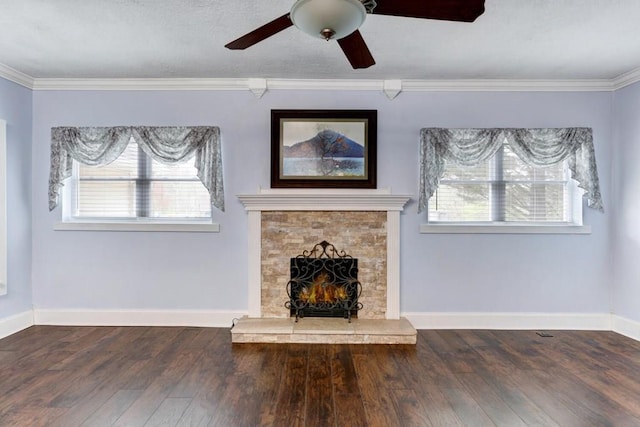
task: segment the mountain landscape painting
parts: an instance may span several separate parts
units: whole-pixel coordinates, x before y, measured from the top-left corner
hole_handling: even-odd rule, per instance
[[[346,189],[365,188],[376,189],[377,139],[377,110],[271,110],[271,188],[342,188]]]
[[[307,139],[291,143],[282,147],[282,175],[287,176],[297,176],[330,178],[361,177],[365,176],[365,145],[356,139],[364,140],[364,130],[360,137],[342,124],[330,127],[326,123],[320,126],[314,122],[314,128],[308,130],[313,136]],[[349,132],[349,136],[344,134]]]

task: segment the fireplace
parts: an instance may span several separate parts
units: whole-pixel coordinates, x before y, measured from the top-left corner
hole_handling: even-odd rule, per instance
[[[358,301],[364,305],[357,315],[358,320],[400,319],[400,214],[410,196],[394,195],[388,189],[366,190],[316,189],[260,189],[259,194],[244,194],[238,196],[248,213],[248,317],[253,318],[291,318],[291,312],[283,305],[288,297],[286,289],[290,277],[290,259],[324,240],[341,249],[358,248],[358,279],[366,288]]]
[[[305,250],[302,254],[290,259],[290,279],[287,285],[288,301],[285,302],[285,307],[289,308],[291,316],[295,316],[296,322],[302,317],[342,317],[351,322],[351,318],[357,316],[358,310],[362,308],[362,303],[358,301],[363,288],[358,279],[358,259],[349,255],[344,251],[338,251],[333,245],[326,241],[322,241],[314,246],[310,251]]]
[[[256,194],[243,194],[238,196],[248,213],[248,314],[239,320],[232,330],[233,343],[276,342],[355,344],[416,344],[416,331],[407,319],[400,316],[400,215],[410,196],[391,194],[390,189],[358,190],[336,189],[262,189]],[[328,246],[355,251],[346,268],[358,270],[347,283],[359,282],[357,299],[351,298],[353,309],[344,309],[344,303],[339,312],[331,312],[330,316],[353,317],[351,323],[339,317],[325,318],[313,317],[297,322],[291,305],[291,296],[287,293],[288,283],[303,275],[291,271],[291,267],[302,268],[311,261],[290,261],[297,253],[310,258],[315,244],[317,254],[328,253],[320,259],[342,258],[328,255],[334,250]],[[322,289],[322,300],[339,305],[346,291],[338,289],[332,267],[325,264],[325,268],[319,268],[305,280],[296,280],[306,283],[306,295],[293,299],[309,300],[315,286],[315,306],[319,303],[318,294]],[[305,312],[303,305],[297,316],[330,315],[324,312]],[[324,248],[322,242],[332,242]]]

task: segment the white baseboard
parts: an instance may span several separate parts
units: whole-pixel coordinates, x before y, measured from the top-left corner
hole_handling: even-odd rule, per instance
[[[103,326],[183,326],[206,327],[230,327],[233,320],[245,316],[246,312],[239,311],[171,310],[89,310],[67,309],[34,309],[0,320],[0,339],[34,325]],[[603,330],[616,332],[640,342],[640,322],[609,314],[543,313],[442,313],[408,312],[401,315],[408,319],[416,329],[492,329],[515,330]]]
[[[231,327],[233,319],[240,318],[247,312],[233,311],[179,310],[90,310],[68,309],[34,309],[35,324],[40,325],[94,326],[183,326],[206,327]]]
[[[34,315],[32,309],[6,318],[0,319],[0,339],[8,336],[34,325]]]
[[[613,315],[612,318],[612,330],[620,334],[624,335],[637,341],[640,341],[640,322],[624,318],[619,316]]]
[[[569,313],[440,313],[408,312],[401,314],[411,322],[416,329],[487,329],[522,330],[612,330],[611,314],[595,313],[591,314]]]

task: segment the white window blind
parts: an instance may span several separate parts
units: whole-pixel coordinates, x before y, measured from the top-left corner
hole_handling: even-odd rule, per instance
[[[444,175],[437,190],[428,202],[428,219],[430,223],[483,223],[568,224],[581,223],[581,218],[575,218],[576,212],[575,205],[580,205],[578,189],[570,177],[567,161],[544,167],[536,167],[527,165],[515,155],[508,145],[503,145],[495,156],[476,166],[466,167],[446,162]]]
[[[89,166],[74,162],[74,171],[68,188],[70,192],[69,220],[96,219],[117,220],[134,219],[138,220],[185,219],[193,220],[211,218],[211,204],[209,194],[197,176],[197,172],[192,160],[184,163],[165,164],[157,162],[146,155],[132,139],[120,157],[110,164],[103,166]]]

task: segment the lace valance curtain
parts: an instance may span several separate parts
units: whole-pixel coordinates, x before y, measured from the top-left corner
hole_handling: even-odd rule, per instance
[[[219,127],[152,127],[138,126],[136,127],[56,127],[51,129],[51,160],[49,184],[49,209],[53,210],[58,204],[60,190],[66,178],[71,177],[73,160],[91,166],[106,165],[112,162],[122,154],[132,137],[143,151],[156,161],[168,164],[186,161],[194,157],[198,177],[209,192],[212,205],[224,212],[223,175]]]
[[[464,166],[474,166],[492,157],[506,141],[517,156],[526,163],[533,166],[546,166],[568,160],[571,176],[585,192],[589,207],[603,211],[603,207],[598,178],[591,128],[582,128],[517,129],[513,128],[470,129],[425,128],[421,130],[419,212],[426,210],[428,199],[434,194],[444,173],[445,160]]]

